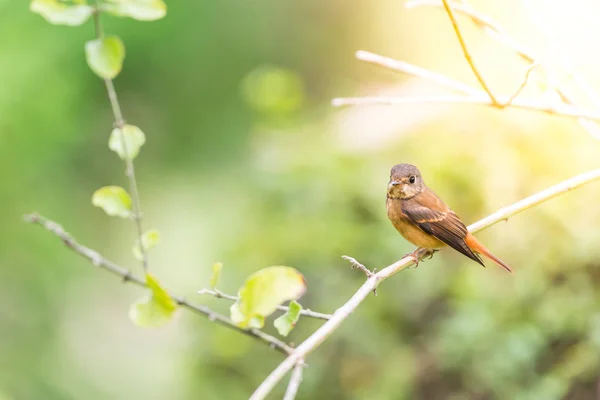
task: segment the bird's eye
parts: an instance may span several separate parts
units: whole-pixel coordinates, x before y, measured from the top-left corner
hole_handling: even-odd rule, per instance
[[[416,177],[413,175],[412,174],[409,178],[409,182],[412,184],[414,184],[416,180]]]

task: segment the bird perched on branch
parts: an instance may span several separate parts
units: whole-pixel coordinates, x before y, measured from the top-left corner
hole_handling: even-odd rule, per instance
[[[425,184],[418,168],[410,164],[397,164],[391,170],[387,193],[387,214],[393,225],[406,240],[419,247],[428,250],[435,250],[447,245],[485,267],[479,254],[484,255],[511,273],[511,267],[495,256],[468,231],[465,225],[453,211],[429,188]],[[418,263],[417,250],[410,254]]]

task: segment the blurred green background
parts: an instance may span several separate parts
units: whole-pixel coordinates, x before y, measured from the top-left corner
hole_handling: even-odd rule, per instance
[[[365,280],[339,257],[348,253],[371,268],[383,268],[413,248],[392,229],[385,212],[385,191],[391,165],[404,161],[419,165],[427,183],[468,223],[578,173],[597,167],[600,144],[573,120],[514,110],[498,111],[482,107],[433,105],[333,109],[329,102],[332,97],[381,94],[403,96],[446,93],[443,88],[355,61],[354,52],[360,48],[409,61],[476,85],[444,14],[435,8],[406,10],[402,1],[281,0],[170,2],[167,18],[151,23],[103,17],[106,32],[121,35],[127,50],[124,69],[115,82],[127,121],[142,127],[148,140],[136,162],[145,227],[161,230],[162,242],[150,255],[151,269],[166,287],[227,314],[230,303],[194,294],[207,285],[213,261],[224,262],[221,290],[233,294],[248,275],[267,265],[291,265],[305,274],[309,289],[301,301],[306,308],[330,313],[343,304]],[[92,23],[75,28],[53,26],[28,10],[28,2],[0,0],[0,233],[0,399],[245,399],[283,358],[259,342],[182,310],[175,321],[160,330],[139,329],[128,320],[128,308],[143,292],[114,278],[68,250],[51,234],[22,222],[21,214],[35,210],[63,224],[79,241],[140,273],[130,249],[135,235],[131,222],[108,217],[89,202],[94,190],[108,184],[126,185],[121,161],[106,147],[113,120],[102,82],[87,68],[82,45],[94,35]],[[600,364],[600,207],[598,182],[564,195],[499,224],[477,235],[493,252],[515,268],[513,276],[490,264],[487,270],[449,250],[385,282],[308,361],[298,399],[596,399]],[[600,8],[594,1],[578,1],[567,12],[558,4],[533,2],[561,42],[551,42],[530,20],[520,1],[472,1],[550,64],[562,85],[572,86],[572,78],[561,66],[566,58],[598,87],[600,62],[589,41],[600,34],[597,18]],[[496,93],[509,94],[519,85],[526,67],[512,53],[461,19],[478,65]],[[322,323],[302,318],[288,339],[298,344]],[[541,73],[522,96],[547,101]],[[271,398],[281,398],[285,385],[281,384]]]

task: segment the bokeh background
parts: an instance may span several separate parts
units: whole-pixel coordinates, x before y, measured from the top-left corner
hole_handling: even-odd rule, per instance
[[[498,111],[478,106],[425,105],[334,109],[329,100],[337,96],[447,94],[444,88],[355,61],[353,52],[362,49],[405,60],[476,86],[445,14],[437,8],[406,9],[402,0],[220,1],[170,2],[167,18],[151,23],[104,17],[105,31],[122,36],[127,50],[124,70],[115,82],[127,121],[143,128],[148,140],[136,162],[146,228],[158,228],[163,240],[150,256],[151,268],[166,287],[227,314],[230,303],[194,294],[208,284],[212,262],[223,261],[222,290],[233,294],[248,275],[267,265],[291,265],[305,274],[309,290],[300,302],[315,311],[332,312],[346,301],[365,279],[350,268],[339,256],[348,253],[372,268],[382,268],[413,249],[391,227],[385,213],[385,192],[390,166],[403,161],[419,165],[427,182],[468,223],[578,173],[598,167],[600,143],[574,120],[515,110]],[[89,202],[94,189],[109,184],[126,185],[121,161],[106,147],[113,119],[102,82],[86,67],[82,45],[94,35],[91,23],[75,28],[53,26],[28,10],[28,1],[1,0],[0,11],[0,399],[245,399],[283,357],[260,343],[182,310],[174,322],[159,330],[136,328],[128,319],[128,306],[144,293],[91,266],[48,233],[21,221],[22,214],[35,210],[59,222],[80,241],[140,273],[130,249],[135,236],[132,223],[108,217]],[[477,235],[493,252],[516,268],[512,276],[491,265],[486,269],[448,250],[384,283],[308,361],[298,399],[592,399],[598,396],[600,357],[600,210],[600,183],[592,184],[531,209]],[[592,88],[600,89],[598,50],[600,5],[594,0],[565,2],[479,0],[470,4],[494,19],[551,68],[537,71],[522,96],[548,103],[547,80],[552,76],[586,106],[594,105],[576,88],[570,68],[582,73]],[[496,94],[510,94],[519,86],[527,65],[461,17],[461,24],[481,71]],[[322,323],[303,318],[288,339],[298,344]],[[280,398],[286,386],[281,384],[271,398]]]

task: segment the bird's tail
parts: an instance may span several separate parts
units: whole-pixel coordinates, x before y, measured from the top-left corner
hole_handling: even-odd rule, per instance
[[[505,269],[509,272],[512,272],[512,268],[507,264],[498,258],[494,255],[480,242],[472,235],[469,233],[465,241],[468,246],[475,252],[479,253],[485,256],[497,264]]]

